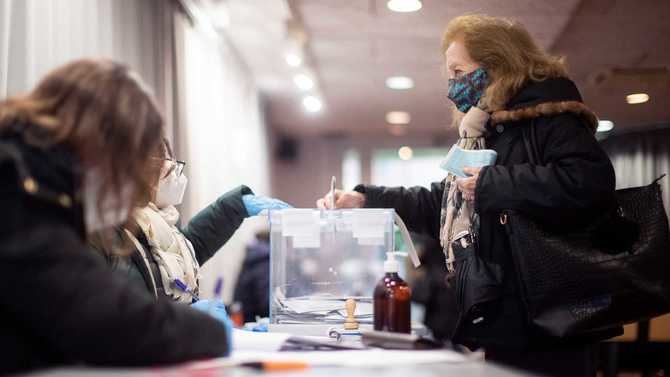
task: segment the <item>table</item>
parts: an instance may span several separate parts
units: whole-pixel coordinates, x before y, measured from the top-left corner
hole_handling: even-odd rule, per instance
[[[292,372],[272,373],[276,376],[323,377],[415,377],[447,377],[451,376],[466,377],[521,377],[533,375],[479,361],[454,364],[429,364],[388,368],[317,367],[301,371]],[[177,367],[172,368],[134,369],[105,369],[83,368],[62,368],[21,375],[19,377],[215,377],[219,376],[232,377],[260,376],[269,374],[247,368],[236,367],[213,370],[200,370],[190,371]]]

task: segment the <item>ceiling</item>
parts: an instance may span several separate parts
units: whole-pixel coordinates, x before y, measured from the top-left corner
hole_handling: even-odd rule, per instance
[[[657,124],[670,123],[670,21],[670,0],[569,0],[553,1],[523,0],[424,0],[422,9],[415,13],[395,13],[388,10],[384,0],[227,0],[225,4],[230,12],[229,36],[254,76],[268,103],[268,120],[275,128],[294,134],[350,134],[389,135],[385,115],[387,111],[399,110],[411,112],[412,119],[407,129],[409,134],[435,134],[444,131],[450,121],[451,104],[446,99],[446,83],[441,72],[442,60],[440,49],[441,34],[449,20],[458,15],[475,12],[512,18],[523,23],[542,47],[566,57],[570,71],[583,93],[586,102],[603,119],[613,120],[617,133]],[[324,99],[324,110],[316,114],[304,113],[301,103],[302,93],[292,83],[292,76],[301,70],[289,67],[284,61],[284,53],[292,46],[286,32],[288,19],[305,37],[306,69],[317,78],[317,91]],[[393,91],[385,87],[385,78],[393,75],[405,75],[414,79],[415,88],[407,91]],[[627,105],[625,95],[641,91],[649,93],[651,100],[645,104]]]

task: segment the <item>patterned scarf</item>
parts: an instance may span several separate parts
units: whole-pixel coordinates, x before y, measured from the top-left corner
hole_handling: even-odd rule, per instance
[[[450,273],[454,273],[454,254],[451,242],[468,233],[474,238],[478,231],[478,217],[474,210],[474,203],[464,199],[455,181],[456,176],[449,174],[445,179],[445,188],[442,201],[440,241],[446,257],[447,267]],[[484,134],[489,115],[480,109],[474,107],[464,116],[459,125],[459,138],[457,145],[464,149],[485,149],[485,143]]]

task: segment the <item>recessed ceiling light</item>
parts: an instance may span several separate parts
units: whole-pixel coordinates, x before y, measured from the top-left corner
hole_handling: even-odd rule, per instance
[[[392,11],[405,13],[410,12],[414,12],[419,10],[422,8],[422,4],[420,0],[389,0],[387,3],[387,7]]]
[[[645,93],[634,93],[636,94],[631,94],[626,96],[626,100],[628,104],[640,104],[649,101],[649,95]]]
[[[391,135],[396,136],[403,136],[403,135],[407,134],[407,126],[405,125],[390,125],[389,127],[389,131]]]
[[[398,155],[401,160],[406,160],[404,161],[410,160],[413,156],[413,149],[407,146],[402,146],[398,151]]]
[[[405,90],[410,89],[414,87],[414,82],[410,77],[402,76],[394,76],[386,78],[386,86],[391,89],[398,90]]]
[[[314,86],[314,82],[311,77],[305,74],[298,74],[293,77],[293,80],[295,84],[299,89],[304,90],[309,90],[313,88]]]
[[[285,56],[285,60],[288,65],[292,67],[297,67],[301,65],[302,63],[302,58],[298,55],[294,53],[287,53]]]
[[[391,111],[386,114],[386,121],[390,124],[406,124],[410,123],[411,119],[411,117],[410,113],[402,111]]]
[[[614,124],[612,121],[608,120],[600,120],[598,123],[597,132],[606,132],[611,130],[614,128]]]
[[[318,98],[310,95],[303,98],[302,104],[307,112],[314,113],[318,112],[322,110],[323,105],[322,101]]]

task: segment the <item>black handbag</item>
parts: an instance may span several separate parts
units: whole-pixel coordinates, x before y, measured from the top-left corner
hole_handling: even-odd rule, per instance
[[[565,232],[553,231],[520,213],[507,210],[500,216],[508,234],[520,292],[530,326],[541,334],[562,338],[579,338],[613,329],[625,324],[647,319],[670,312],[670,243],[668,223],[658,182],[661,177],[649,185],[615,191],[619,207],[614,215],[606,216],[589,227]],[[522,133],[531,164],[541,164],[534,140],[534,124]],[[620,235],[635,228],[634,238],[628,242]],[[611,229],[623,229],[625,232],[616,232]]]

